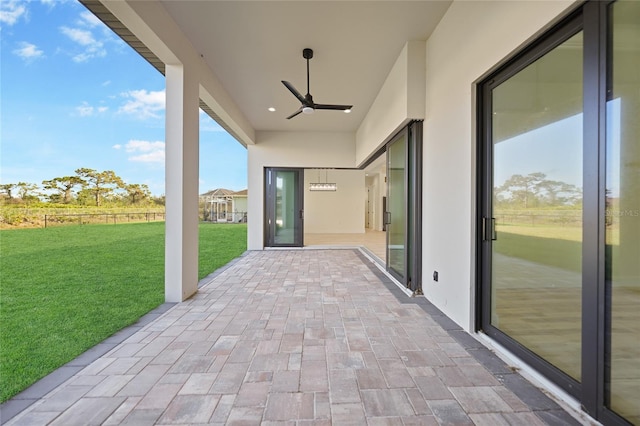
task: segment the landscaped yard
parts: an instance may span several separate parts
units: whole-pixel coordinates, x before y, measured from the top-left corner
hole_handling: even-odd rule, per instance
[[[140,223],[140,224],[94,225],[0,231],[0,400],[5,401],[47,374],[124,327],[133,323],[140,317],[164,302],[164,223]],[[203,277],[246,251],[246,224],[200,224],[199,278]]]

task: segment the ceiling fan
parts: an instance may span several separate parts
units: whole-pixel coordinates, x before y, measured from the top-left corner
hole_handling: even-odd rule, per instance
[[[285,86],[301,103],[301,107],[286,119],[290,119],[301,113],[310,114],[316,110],[339,110],[347,112],[351,112],[352,105],[317,104],[313,102],[313,98],[309,91],[309,61],[313,56],[313,50],[309,48],[305,48],[303,51],[303,58],[305,58],[307,62],[307,93],[304,97],[298,92],[292,84],[287,81],[281,81]]]

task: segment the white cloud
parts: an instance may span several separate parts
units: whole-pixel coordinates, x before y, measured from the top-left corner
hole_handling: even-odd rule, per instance
[[[91,46],[97,42],[90,31],[76,28],[71,28],[64,26],[60,28],[61,32],[69,37],[73,41],[83,46]]]
[[[85,62],[90,59],[97,57],[104,57],[107,53],[103,42],[96,39],[93,35],[91,31],[83,29],[63,26],[64,27],[60,27],[60,31],[75,43],[79,44],[83,51],[74,55],[72,58],[75,62]]]
[[[102,21],[92,13],[88,11],[85,11],[80,14],[80,18],[78,22],[79,26],[80,25],[91,27],[94,27],[102,25]]]
[[[20,42],[18,48],[12,52],[24,60],[28,62],[32,61],[41,57],[42,57],[44,52],[35,45],[31,43],[25,42]]]
[[[67,3],[74,0],[40,0],[42,4],[49,6],[51,8],[52,8],[57,5]]]
[[[75,108],[77,113],[82,117],[89,116],[93,115],[94,111],[94,108],[84,101],[82,105]]]
[[[118,112],[133,115],[140,119],[155,118],[160,118],[161,116],[159,112],[165,110],[165,91],[148,91],[144,90],[134,90],[123,93],[122,96],[129,99],[119,108]]]
[[[122,147],[123,146],[119,144],[115,144],[114,146],[113,144],[113,148],[117,150],[121,149]]]
[[[4,0],[0,2],[0,23],[6,24],[10,26],[15,24],[22,16],[26,17],[28,12],[26,6],[25,2],[20,2],[16,0]]]
[[[124,146],[127,153],[136,154],[129,157],[129,161],[137,162],[156,163],[164,163],[165,157],[165,143],[160,141],[131,140]]]
[[[96,114],[105,113],[109,108],[104,106],[100,107],[94,107],[90,105],[85,101],[79,106],[75,108],[77,114],[82,117],[92,116]]]
[[[130,157],[129,161],[137,162],[156,163],[164,163],[165,159],[165,151],[156,151],[151,153]]]
[[[107,80],[103,82],[102,85],[103,86],[107,86],[111,84],[111,80]]]

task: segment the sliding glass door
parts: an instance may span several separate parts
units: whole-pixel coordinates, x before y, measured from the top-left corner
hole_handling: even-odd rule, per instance
[[[479,328],[578,399],[587,412],[607,424],[640,424],[640,232],[640,30],[640,2],[620,0],[616,2],[589,2],[479,84],[480,123],[478,233],[480,316]]]
[[[265,246],[274,247],[301,247],[303,243],[303,169],[267,168],[265,174]]]
[[[407,259],[407,238],[408,234],[407,223],[407,184],[408,178],[407,155],[407,131],[403,131],[389,143],[387,151],[387,209],[385,216],[387,239],[387,268],[397,279],[406,285]]]
[[[606,9],[610,24],[608,31],[608,67],[610,74],[608,81],[606,109],[606,213],[605,218],[606,266],[605,270],[607,311],[606,368],[606,403],[609,408],[635,424],[640,424],[640,101],[640,2],[615,2]]]
[[[387,244],[386,250],[387,264],[387,271],[416,295],[422,294],[421,276],[422,276],[421,264],[422,226],[422,122],[412,122],[390,140],[386,147],[387,173],[387,194],[384,204],[384,225],[386,230]]]
[[[489,282],[491,306],[490,326],[511,340],[523,346],[576,381],[580,380],[581,331],[582,175],[582,32],[573,27],[546,51],[542,51],[525,66],[515,68],[486,87],[492,116],[491,163],[490,212],[484,222],[490,267]]]

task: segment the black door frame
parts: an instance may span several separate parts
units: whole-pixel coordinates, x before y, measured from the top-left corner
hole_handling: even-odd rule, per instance
[[[388,182],[389,178],[387,176],[387,194],[384,198],[384,211],[383,228],[387,233],[387,255],[386,270],[397,280],[416,295],[422,295],[422,197],[423,155],[423,142],[422,121],[411,121],[385,144],[382,155],[387,155],[386,163],[388,168],[388,154],[390,145],[397,141],[399,137],[404,136],[405,148],[404,152],[405,160],[404,193],[405,217],[405,277],[399,274],[390,267],[388,250],[389,242],[389,235],[386,217],[389,205]]]
[[[264,247],[303,247],[304,243],[304,168],[276,167],[266,167],[264,170]],[[276,200],[276,186],[274,180],[276,173],[280,171],[288,171],[295,172],[294,190],[295,196],[294,200],[296,213],[294,220],[294,243],[278,243],[274,242],[275,232]]]
[[[492,111],[491,92],[495,88],[552,50],[582,29],[581,15],[572,16],[561,23],[553,32],[538,40],[524,52],[501,67],[491,76],[479,85],[480,91],[478,98],[480,102],[478,106],[481,147],[478,151],[479,161],[478,167],[479,201],[477,224],[478,255],[480,299],[480,320],[479,327],[488,335],[512,351],[530,365],[541,372],[569,393],[575,396],[579,394],[581,387],[580,383],[537,355],[521,344],[491,324],[491,294],[492,234],[495,221],[492,216],[493,160],[491,119]]]
[[[386,227],[386,270],[398,281],[406,287],[409,281],[408,275],[409,275],[408,265],[409,255],[409,226],[408,215],[409,169],[408,164],[409,132],[407,128],[404,128],[391,139],[386,145],[386,156],[387,178],[386,190],[387,210],[384,214]],[[391,146],[403,140],[404,146],[403,158],[404,162],[403,187],[402,200],[405,219],[403,234],[404,256],[403,275],[391,267],[390,256],[391,253],[390,228],[392,228],[391,217],[391,206],[394,201],[391,196],[390,150]]]

